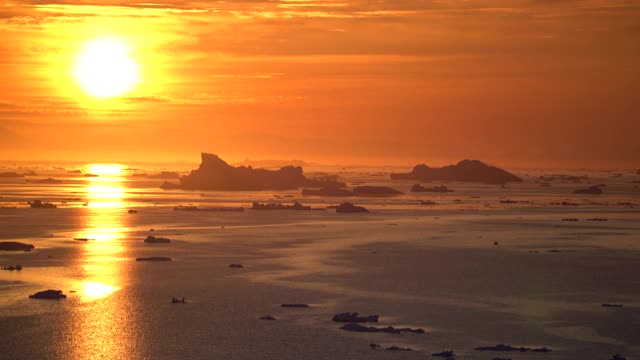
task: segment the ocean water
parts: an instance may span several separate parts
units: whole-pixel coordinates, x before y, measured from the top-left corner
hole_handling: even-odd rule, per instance
[[[23,271],[0,271],[0,352],[2,359],[181,359],[352,359],[423,358],[433,352],[454,348],[459,358],[482,359],[510,354],[481,353],[472,349],[477,346],[504,343],[521,346],[548,346],[555,351],[544,355],[518,353],[516,358],[608,358],[615,353],[638,356],[640,312],[637,272],[639,268],[640,202],[639,176],[630,171],[569,170],[517,170],[526,181],[504,187],[483,184],[443,183],[455,192],[414,194],[408,191],[414,181],[390,181],[388,173],[409,169],[374,168],[360,169],[327,168],[309,169],[309,173],[334,173],[349,184],[389,185],[406,193],[395,197],[303,198],[298,191],[164,191],[159,186],[165,180],[152,177],[161,171],[187,172],[192,166],[104,164],[2,164],[0,172],[37,173],[20,177],[0,177],[0,239],[35,244],[33,252],[0,252],[0,266],[23,264]],[[330,320],[334,312],[380,313],[382,325],[423,327],[427,335],[348,334]],[[320,209],[347,200],[371,209],[371,214],[337,214],[333,211],[250,211],[252,201],[290,203],[296,200]],[[541,187],[539,176],[562,173],[589,176],[583,183],[552,182],[550,187]],[[64,290],[68,299],[53,301],[28,299],[28,295],[48,288]],[[206,207],[244,206],[244,212],[176,211],[178,205]],[[415,351],[404,353],[369,350],[369,343],[410,347]],[[604,195],[575,195],[574,189],[605,183]],[[147,244],[142,241],[148,234],[171,238],[171,244]],[[27,203],[38,200],[58,205],[55,209],[32,209]],[[173,262],[137,262],[136,257],[169,256]],[[311,303],[310,309],[282,309],[280,303]],[[610,309],[599,306],[606,302],[625,304],[623,308]],[[171,297],[185,297],[188,304],[170,304]],[[262,321],[260,315],[276,315],[277,321]],[[419,200],[433,200],[439,205],[418,205]],[[37,180],[53,178],[60,183],[42,184]],[[229,269],[230,263],[243,263],[244,269]],[[591,218],[607,218],[606,222],[585,221]],[[563,222],[561,218],[578,218],[578,222]]]

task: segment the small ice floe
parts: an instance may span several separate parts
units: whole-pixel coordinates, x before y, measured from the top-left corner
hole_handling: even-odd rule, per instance
[[[404,348],[393,345],[393,346],[388,347],[384,350],[391,351],[414,351],[410,348]]]
[[[150,235],[143,241],[146,243],[170,243],[171,241],[170,239],[161,237],[157,237]]]
[[[610,303],[604,303],[600,306],[610,308],[621,308],[625,305],[620,304]]]
[[[494,346],[486,346],[476,347],[475,350],[480,351],[491,351],[512,352],[550,352],[553,351],[545,347],[539,348],[516,347],[509,345],[502,344],[498,344]]]
[[[419,333],[421,334],[426,332],[422,329],[418,328],[419,329],[405,328],[396,328],[392,326],[382,327],[370,327],[362,325],[355,323],[348,323],[339,328],[346,331],[363,332],[373,332],[390,333],[397,334],[405,332],[414,333]]]
[[[310,305],[301,303],[285,303],[280,305],[282,306],[280,307],[291,308],[310,308]]]
[[[34,200],[36,201],[26,203],[32,208],[43,209],[53,209],[57,208],[57,205],[51,203],[43,202],[40,200]]]
[[[360,206],[357,206],[349,202],[345,202],[336,207],[336,212],[339,213],[366,213],[370,212],[365,208]]]
[[[379,315],[375,315],[361,316],[356,312],[350,313],[350,312],[335,314],[332,320],[335,322],[364,323],[362,322],[378,322]]]
[[[7,267],[2,267],[2,270],[13,271],[21,271],[23,269],[22,265],[17,265],[15,266],[11,265]]]
[[[46,290],[38,292],[32,295],[29,295],[29,298],[38,299],[51,299],[56,300],[60,299],[67,298],[67,295],[63,294],[63,290],[56,290],[48,289],[50,290]]]
[[[172,261],[172,258],[168,257],[140,257],[135,259],[137,260],[135,261]]]
[[[455,359],[455,354],[452,350],[448,350],[446,351],[439,352],[435,353],[432,353],[432,356],[435,357],[439,357],[444,358],[448,360],[452,360]]]

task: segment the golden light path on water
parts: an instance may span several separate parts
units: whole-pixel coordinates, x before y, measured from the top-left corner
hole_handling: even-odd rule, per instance
[[[74,334],[82,334],[73,339],[73,358],[81,359],[108,358],[128,358],[128,344],[122,339],[131,338],[131,334],[134,314],[118,293],[128,282],[129,270],[126,265],[127,249],[124,245],[129,229],[129,215],[123,208],[126,201],[127,192],[123,175],[124,166],[116,164],[94,164],[86,166],[86,172],[97,176],[87,178],[85,193],[87,204],[82,225],[74,237],[88,240],[82,244],[79,260],[82,278],[75,289],[85,304],[70,332]]]
[[[92,299],[105,297],[120,289],[119,284],[122,280],[117,264],[120,260],[124,249],[122,245],[123,236],[126,230],[122,214],[123,201],[125,197],[125,190],[122,177],[124,166],[117,164],[91,164],[86,167],[86,172],[98,176],[88,178],[86,193],[88,213],[84,227],[75,237],[79,238],[88,239],[83,258],[84,268],[87,280],[83,281],[80,291],[81,296],[87,299]]]

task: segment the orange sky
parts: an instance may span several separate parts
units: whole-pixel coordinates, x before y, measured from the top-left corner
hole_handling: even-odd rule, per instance
[[[0,160],[52,159],[98,161],[198,161],[200,151],[215,152],[232,162],[248,158],[301,159],[324,163],[411,164],[418,162],[437,164],[473,157],[499,165],[640,167],[640,3],[636,0],[342,0],[263,0],[168,2],[41,0],[11,1],[0,3]],[[122,38],[133,50],[132,55],[140,65],[142,82],[131,92],[119,97],[98,101],[83,93],[69,72],[83,42],[104,36]]]

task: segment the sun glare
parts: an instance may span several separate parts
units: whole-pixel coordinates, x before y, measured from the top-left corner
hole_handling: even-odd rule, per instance
[[[85,281],[82,286],[82,292],[81,294],[85,297],[90,299],[103,298],[118,290],[116,287],[109,285],[91,281]]]
[[[72,73],[78,83],[87,94],[97,98],[108,98],[122,95],[132,90],[140,80],[139,73],[139,65],[131,56],[132,49],[123,41],[117,38],[102,38],[92,40],[85,43],[77,57]]]
[[[89,173],[97,175],[106,176],[117,177],[123,175],[123,165],[117,164],[91,164],[86,167],[86,169]]]

